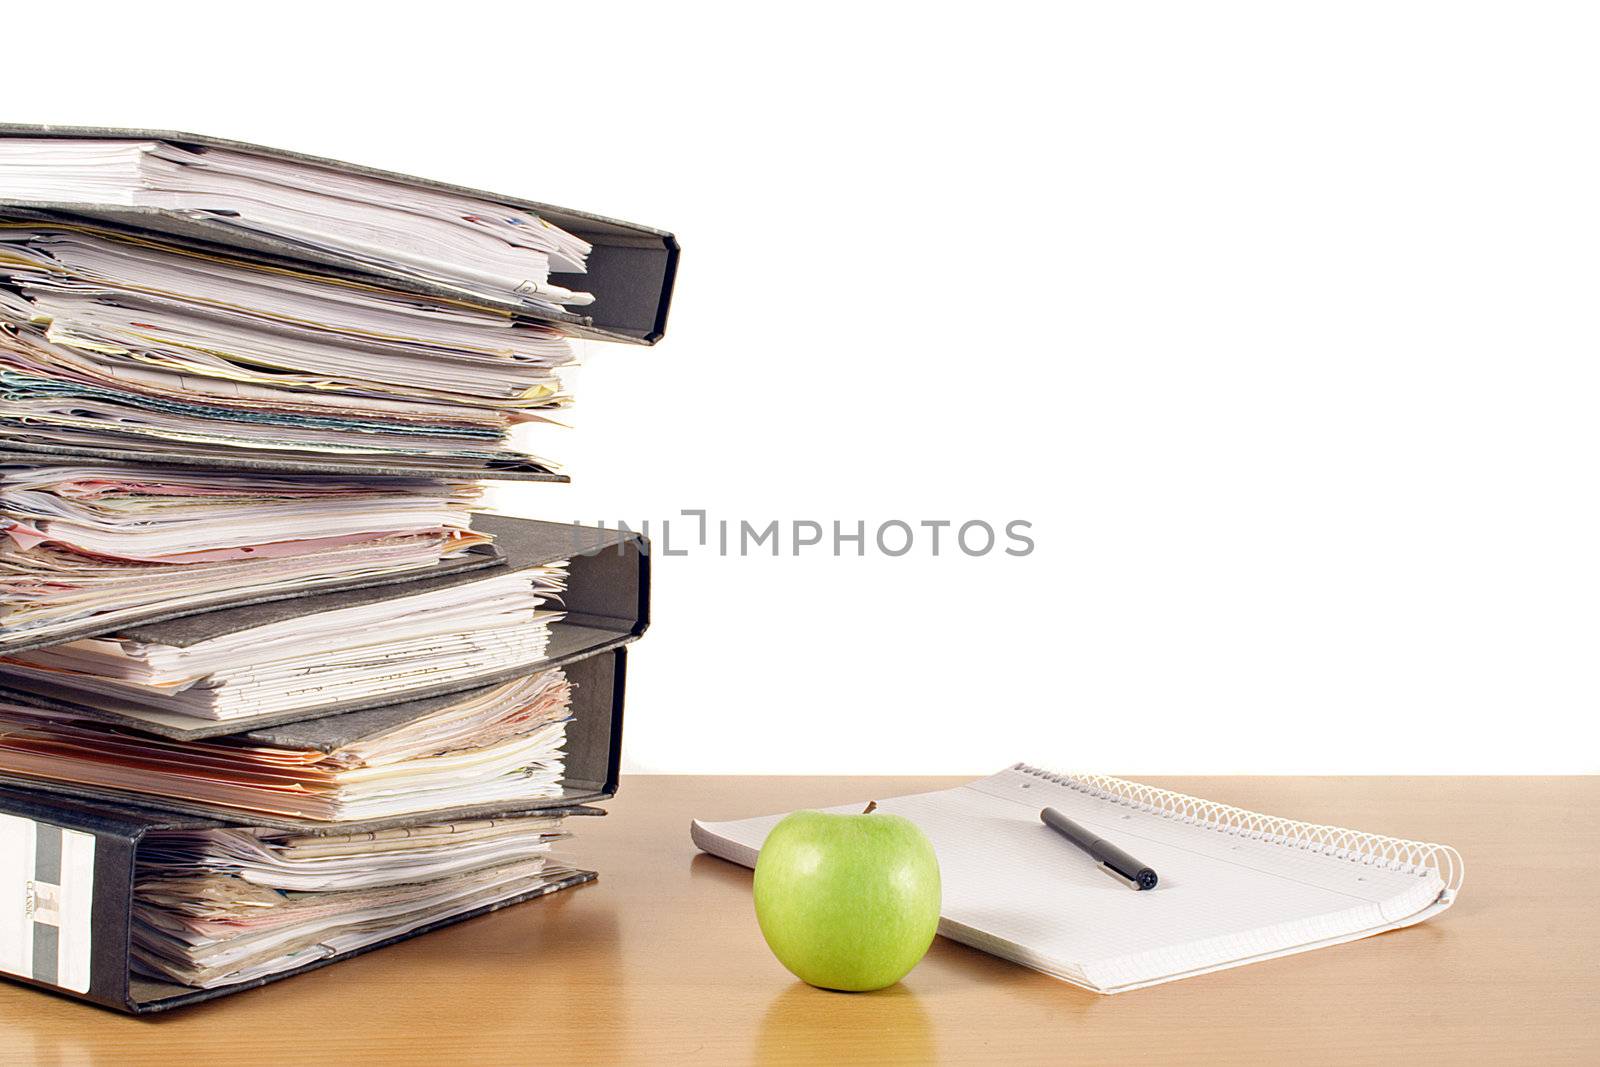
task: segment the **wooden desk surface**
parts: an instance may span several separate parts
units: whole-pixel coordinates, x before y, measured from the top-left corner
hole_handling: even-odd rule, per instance
[[[1457,905],[1436,921],[1367,940],[1111,997],[1091,994],[942,939],[904,982],[882,993],[846,995],[815,990],[796,982],[767,952],[754,920],[747,871],[695,852],[687,836],[690,817],[731,818],[943,787],[946,779],[628,777],[609,818],[581,821],[571,854],[602,873],[599,881],[252,992],[149,1020],[129,1017],[0,982],[0,1060],[31,1064],[248,1064],[280,1062],[660,1062],[1119,1061],[1374,1063],[1600,1062],[1599,778],[1151,778],[1143,780],[1259,810],[1454,844],[1468,861],[1466,886]]]

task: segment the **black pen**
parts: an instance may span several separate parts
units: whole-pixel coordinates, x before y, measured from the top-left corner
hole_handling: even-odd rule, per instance
[[[1121,849],[1052,808],[1045,808],[1039,813],[1043,823],[1060,834],[1095,860],[1137,890],[1150,890],[1157,885],[1158,877],[1154,870],[1136,860]]]

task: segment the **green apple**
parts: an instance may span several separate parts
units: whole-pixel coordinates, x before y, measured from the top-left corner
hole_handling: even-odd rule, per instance
[[[887,813],[841,814],[799,810],[782,819],[769,834],[759,854],[754,876],[754,900],[761,931],[777,959],[800,979],[814,986],[851,992],[879,989],[900,981],[925,954],[935,936],[941,904],[941,880],[936,855],[926,836],[910,820]]]

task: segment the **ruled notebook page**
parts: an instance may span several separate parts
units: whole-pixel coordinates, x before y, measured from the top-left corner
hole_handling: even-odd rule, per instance
[[[1084,792],[1014,768],[952,790],[879,800],[880,809],[910,818],[929,836],[940,859],[943,888],[941,934],[1098,991],[1111,992],[1350,939],[1422,920],[1450,902],[1438,873],[1391,869],[1197,825]],[[1038,821],[1039,811],[1048,805],[1114,842],[1159,873],[1161,883],[1152,891],[1136,892],[1103,871],[1088,856]],[[727,823],[696,824],[695,840],[704,849],[749,865],[778,816]],[[859,812],[856,804],[829,811]]]

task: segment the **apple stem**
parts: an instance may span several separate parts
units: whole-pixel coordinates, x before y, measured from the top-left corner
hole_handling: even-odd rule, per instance
[[[878,806],[877,802],[874,800],[868,803],[862,814],[871,814]]]

